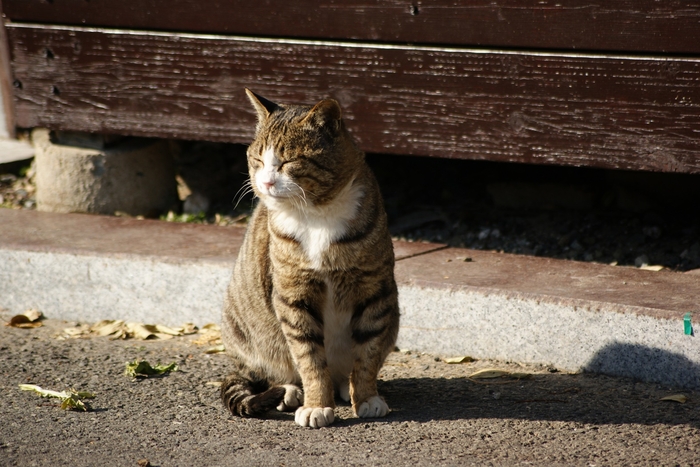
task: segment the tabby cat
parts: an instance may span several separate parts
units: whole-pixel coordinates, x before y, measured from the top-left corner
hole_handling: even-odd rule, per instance
[[[301,426],[322,427],[334,422],[335,395],[351,403],[358,417],[384,417],[390,410],[378,393],[376,379],[385,358],[394,347],[399,325],[398,295],[394,275],[394,255],[381,195],[375,178],[344,125],[339,104],[333,99],[324,99],[314,106],[277,104],[246,90],[258,116],[255,138],[248,150],[250,184],[260,201],[252,214],[227,293],[222,319],[222,337],[227,352],[234,360],[234,372],[226,377],[221,387],[222,402],[235,415],[246,417],[260,416],[270,409],[295,412],[295,422]]]

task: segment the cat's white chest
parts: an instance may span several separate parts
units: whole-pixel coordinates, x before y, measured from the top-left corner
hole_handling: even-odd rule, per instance
[[[341,238],[348,231],[348,223],[357,215],[358,203],[362,193],[361,188],[354,186],[350,183],[334,201],[323,207],[316,207],[306,206],[302,209],[293,208],[287,209],[274,209],[271,214],[274,225],[280,232],[297,240],[300,244],[313,269],[318,269],[322,268],[324,256],[333,242]]]
[[[300,244],[308,260],[314,269],[320,269],[323,263],[324,255],[332,243],[343,236],[347,229],[347,225],[346,221],[336,218],[322,218],[315,216],[302,216],[297,213],[281,213],[276,216],[275,221],[276,227],[283,233],[296,239]]]

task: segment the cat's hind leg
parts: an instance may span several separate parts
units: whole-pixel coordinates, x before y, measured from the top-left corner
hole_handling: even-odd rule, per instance
[[[270,410],[283,404],[287,392],[284,386],[277,386],[271,387],[267,381],[247,378],[238,373],[232,373],[223,380],[220,392],[220,396],[224,405],[234,415],[244,417],[259,417]]]

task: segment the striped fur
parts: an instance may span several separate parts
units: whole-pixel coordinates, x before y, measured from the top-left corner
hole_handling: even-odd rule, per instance
[[[399,321],[398,296],[393,273],[394,256],[381,195],[374,177],[344,126],[337,101],[326,99],[313,106],[279,105],[246,91],[259,116],[255,139],[247,150],[251,185],[260,201],[251,218],[227,293],[222,320],[222,335],[227,352],[233,356],[236,370],[226,379],[221,389],[222,401],[235,416],[259,416],[271,408],[294,409],[300,398],[294,396],[294,387],[303,387],[303,406],[296,410],[295,421],[302,426],[325,426],[333,422],[334,393],[350,399],[357,416],[385,416],[389,409],[377,392],[376,377],[386,357],[395,344]]]

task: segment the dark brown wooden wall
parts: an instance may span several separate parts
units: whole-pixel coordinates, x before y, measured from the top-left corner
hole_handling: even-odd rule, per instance
[[[503,48],[555,49],[683,53],[696,54],[700,51],[700,5],[696,2],[672,0],[565,0],[432,0],[428,1],[394,0],[200,0],[4,0],[7,17],[14,21],[149,30],[231,34],[253,36],[444,45],[464,45]]]
[[[700,7],[685,2],[627,1],[612,6],[579,1],[557,3],[525,0],[404,2],[385,0],[348,1],[245,2],[126,0],[119,2],[72,0],[2,0],[11,52],[17,125],[218,141],[249,142],[255,117],[242,93],[245,86],[279,102],[311,102],[329,95],[341,101],[349,126],[366,151],[490,160],[700,173]]]

